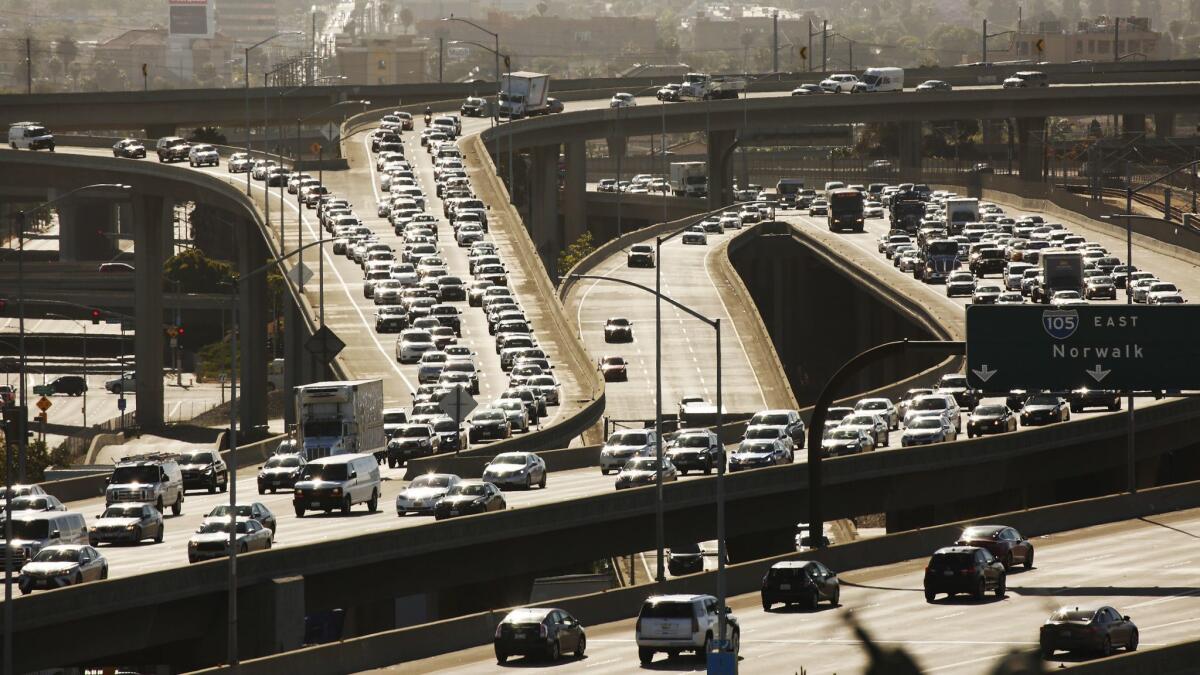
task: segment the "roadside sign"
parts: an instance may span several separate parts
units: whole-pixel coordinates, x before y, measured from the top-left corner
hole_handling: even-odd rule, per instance
[[[292,282],[295,286],[305,286],[313,276],[312,270],[300,262],[287,271],[286,276],[288,280]]]
[[[478,404],[468,391],[460,385],[456,385],[453,389],[440,400],[439,404],[442,410],[459,424],[476,408]]]
[[[338,125],[332,122],[328,122],[325,126],[321,127],[321,135],[330,141],[336,140],[340,134],[340,130]]]
[[[312,354],[318,356],[323,356],[327,359],[333,359],[345,347],[345,343],[338,338],[327,326],[321,326],[305,344],[305,349]]]
[[[1073,307],[972,305],[967,308],[967,378],[971,386],[985,391],[1002,392],[1016,389],[1064,392],[1080,388],[1145,391],[1200,389],[1200,307],[1178,306],[1082,305]]]
[[[310,150],[313,155],[317,155],[321,153],[322,145],[319,143],[313,142],[310,147]]]
[[[126,399],[122,396],[118,398],[117,405],[119,411],[126,411]]]
[[[53,404],[47,397],[43,396],[37,401],[36,405],[43,413],[47,411]]]

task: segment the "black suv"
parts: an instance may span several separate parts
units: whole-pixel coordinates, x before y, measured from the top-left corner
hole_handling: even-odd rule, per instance
[[[87,382],[83,377],[75,375],[64,375],[53,380],[50,384],[50,386],[55,394],[62,394],[72,396],[80,396],[88,390]]]
[[[1117,411],[1121,409],[1121,395],[1118,391],[1082,388],[1072,391],[1068,396],[1071,412],[1083,412],[1086,407],[1103,407],[1110,411]]]
[[[703,553],[698,544],[693,543],[680,546],[674,546],[669,549],[667,566],[670,574],[676,576],[702,572],[704,568],[703,559]]]
[[[204,450],[189,453],[182,453],[177,457],[177,462],[181,470],[184,490],[195,489],[207,489],[210,494],[214,493],[218,490],[225,492],[228,485],[228,468],[216,450]]]
[[[970,546],[954,546],[940,549],[934,553],[925,570],[924,589],[926,601],[932,603],[938,593],[944,593],[951,597],[957,593],[969,593],[977,600],[982,600],[987,590],[994,590],[997,598],[1004,597],[1006,590],[1006,571],[1003,564],[984,548]]]
[[[840,584],[837,575],[818,561],[779,561],[769,569],[762,579],[761,598],[764,611],[770,611],[771,606],[776,603],[790,604],[795,603],[800,604],[810,609],[815,609],[820,601],[827,600],[835,607],[839,606],[840,594]]]

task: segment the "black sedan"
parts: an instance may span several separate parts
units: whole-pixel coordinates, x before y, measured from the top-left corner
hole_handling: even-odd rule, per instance
[[[672,546],[668,552],[667,564],[668,572],[673,576],[677,576],[702,572],[704,568],[703,559],[703,552],[698,544],[693,543],[679,546]]]
[[[461,482],[450,489],[445,496],[434,505],[434,515],[437,520],[467,515],[506,510],[506,502],[498,487],[490,483],[476,480]]]
[[[928,80],[918,85],[915,89],[915,91],[922,92],[945,91],[952,91],[952,85],[947,82],[939,80]]]
[[[625,318],[615,317],[607,320],[604,327],[604,334],[605,342],[611,343],[616,342],[633,342],[633,337],[632,322]]]
[[[268,490],[273,494],[280,489],[292,490],[307,463],[305,458],[299,454],[277,454],[268,459],[261,468],[257,478],[258,493],[265,494]]]
[[[1070,421],[1070,408],[1067,402],[1061,397],[1050,394],[1038,394],[1029,397],[1025,402],[1021,410],[1020,422],[1022,426],[1030,426],[1050,424]]]
[[[1018,425],[1016,417],[1005,404],[987,404],[978,406],[968,419],[967,430],[969,438],[992,434],[998,434],[1016,431]]]
[[[1081,412],[1089,407],[1103,407],[1110,411],[1117,411],[1121,409],[1121,397],[1119,391],[1081,388],[1071,392],[1068,398],[1071,412]]]
[[[509,656],[518,655],[545,658],[552,662],[559,660],[564,653],[569,652],[576,658],[583,658],[586,648],[586,634],[580,622],[566,611],[553,608],[521,608],[511,611],[497,626],[494,639],[495,654],[498,664],[504,664]]]
[[[1040,647],[1043,658],[1049,659],[1058,651],[1085,651],[1107,656],[1111,655],[1115,647],[1119,646],[1130,652],[1137,650],[1139,639],[1139,630],[1129,616],[1121,614],[1110,606],[1087,608],[1077,606],[1060,608],[1051,615],[1040,629]]]
[[[835,607],[839,606],[840,586],[837,575],[820,562],[799,560],[778,562],[774,564],[763,577],[761,591],[763,611],[769,611],[775,603],[800,604],[809,609],[815,609],[820,601],[827,600]]]
[[[469,444],[474,444],[486,439],[506,439],[512,436],[511,426],[504,411],[490,408],[474,412],[469,421],[470,426],[468,433]]]
[[[606,382],[617,381],[628,381],[628,373],[627,362],[623,357],[617,356],[609,356],[603,358],[598,366]]]
[[[925,570],[924,591],[926,601],[932,603],[938,593],[944,593],[951,597],[958,593],[970,594],[975,600],[982,600],[987,591],[993,590],[998,599],[1006,595],[1006,570],[1002,562],[995,558],[987,549],[971,546],[954,546],[940,549],[933,554]]]

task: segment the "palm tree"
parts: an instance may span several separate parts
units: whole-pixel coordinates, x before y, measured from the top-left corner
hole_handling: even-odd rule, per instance
[[[414,16],[412,10],[405,6],[400,13],[400,20],[405,29],[405,33],[409,32],[410,28],[414,21]]]

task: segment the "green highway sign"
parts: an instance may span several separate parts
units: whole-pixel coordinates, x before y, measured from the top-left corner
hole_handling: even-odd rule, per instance
[[[966,312],[967,376],[970,386],[989,392],[1005,392],[1011,389],[1065,391],[1084,388],[1125,391],[1200,390],[1200,306],[1088,305],[1061,307],[1018,305],[971,305]]]

